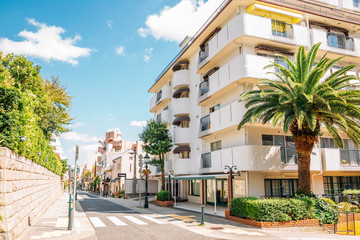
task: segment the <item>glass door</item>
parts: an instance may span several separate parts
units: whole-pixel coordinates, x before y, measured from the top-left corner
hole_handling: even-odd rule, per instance
[[[229,197],[228,190],[228,183],[227,179],[216,179],[216,201],[218,205],[222,205],[227,206],[228,204],[228,195]]]

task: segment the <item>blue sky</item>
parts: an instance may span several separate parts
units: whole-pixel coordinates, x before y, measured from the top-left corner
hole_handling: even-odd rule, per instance
[[[97,139],[104,138],[105,133],[109,128],[120,127],[123,139],[137,140],[142,128],[140,122],[150,119],[149,102],[152,94],[146,93],[158,75],[176,54],[180,50],[178,44],[185,36],[194,34],[223,0],[140,0],[136,1],[114,0],[81,0],[73,1],[65,0],[9,1],[1,0],[0,15],[0,51],[7,53],[25,54],[31,61],[42,66],[41,74],[45,79],[57,75],[73,97],[71,114],[75,119],[72,125],[72,132],[61,136],[65,154],[71,164],[73,161],[75,144],[80,145],[80,161],[86,160],[86,153],[95,151]]]

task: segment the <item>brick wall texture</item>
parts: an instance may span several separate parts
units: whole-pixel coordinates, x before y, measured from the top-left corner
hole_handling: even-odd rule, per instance
[[[60,176],[55,174],[43,167],[29,160],[14,153],[7,148],[0,147],[0,212],[3,218],[0,222],[0,239],[16,239],[23,232],[55,202],[60,196],[62,192]]]

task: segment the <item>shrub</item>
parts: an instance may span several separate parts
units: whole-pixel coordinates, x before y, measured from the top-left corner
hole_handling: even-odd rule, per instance
[[[168,201],[168,193],[169,195],[168,191],[161,191],[157,193],[156,196],[158,201]]]
[[[341,202],[338,204],[338,208],[340,212],[359,212],[359,211],[358,207],[347,202]]]
[[[334,207],[335,206],[335,202],[332,200],[328,198],[322,198],[320,199],[328,203],[329,205],[330,203],[330,206]]]
[[[351,198],[351,202],[354,201],[360,202],[359,201],[360,190],[356,189],[346,189],[348,190],[344,190],[343,193],[342,191],[343,195],[347,196],[346,200],[349,200],[349,195]]]
[[[231,215],[241,218],[246,218],[259,221],[278,222],[294,220],[299,220],[311,218],[314,216],[314,210],[312,202],[308,200],[296,199],[258,199],[251,197],[246,197],[242,198],[236,198],[231,201]]]

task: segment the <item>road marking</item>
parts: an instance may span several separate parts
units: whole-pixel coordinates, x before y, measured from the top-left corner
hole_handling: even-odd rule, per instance
[[[111,221],[117,226],[125,226],[128,225],[124,222],[118,219],[117,217],[113,216],[108,216],[107,218]]]
[[[139,225],[148,225],[148,224],[132,216],[124,216],[124,217],[133,222]]]
[[[91,217],[89,218],[94,226],[95,227],[105,227],[106,225],[97,217]]]
[[[167,222],[163,222],[163,221],[157,219],[150,216],[141,216],[144,218],[151,221],[156,223],[159,224],[167,224]]]

